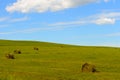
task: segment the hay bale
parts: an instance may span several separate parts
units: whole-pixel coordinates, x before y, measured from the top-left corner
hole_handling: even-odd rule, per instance
[[[38,51],[39,49],[40,48],[34,47],[34,50]]]
[[[14,55],[12,54],[6,54],[6,58],[9,59],[15,59]]]
[[[21,51],[18,49],[13,51],[15,52],[13,53],[17,54],[21,54]]]
[[[95,67],[95,66],[91,64],[86,63],[82,65],[82,72],[98,72]]]

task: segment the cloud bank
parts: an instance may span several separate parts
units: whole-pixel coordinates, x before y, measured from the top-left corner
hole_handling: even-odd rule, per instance
[[[52,12],[66,9],[71,8],[72,8],[83,5],[96,2],[100,0],[17,0],[17,2],[15,2],[11,5],[7,6],[6,9],[8,12],[19,12],[24,13],[35,12],[42,13],[40,12],[52,11]]]

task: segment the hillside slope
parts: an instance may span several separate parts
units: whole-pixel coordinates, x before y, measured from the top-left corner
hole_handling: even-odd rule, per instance
[[[4,40],[0,40],[0,80],[119,80],[120,78],[120,49],[118,48],[97,47],[90,47],[75,46],[59,44],[43,42],[25,41],[14,41]],[[96,65],[97,70],[101,71],[98,73],[82,73],[81,70],[81,66],[86,62]],[[8,53],[10,53],[15,55],[15,59],[11,60],[6,58],[5,55]],[[21,50],[22,54],[14,54],[13,51],[15,50],[17,49]],[[36,51],[32,48],[37,47],[40,49],[37,51]]]
[[[58,45],[58,44],[55,43],[48,43],[48,42],[39,42],[39,41],[15,41],[15,40],[0,40],[0,46],[33,46],[34,45],[35,46],[36,45],[36,46],[42,45],[42,46],[55,46],[55,45]],[[59,45],[60,45],[60,44]],[[62,45],[62,44],[61,44]]]

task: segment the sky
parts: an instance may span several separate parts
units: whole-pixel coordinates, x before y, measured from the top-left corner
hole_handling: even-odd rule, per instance
[[[120,47],[120,0],[0,0],[0,39],[15,40],[26,40],[50,42],[68,44],[80,45],[91,46],[109,46]]]

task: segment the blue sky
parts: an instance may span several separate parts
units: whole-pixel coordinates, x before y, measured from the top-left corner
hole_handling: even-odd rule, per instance
[[[120,47],[120,4],[119,6],[120,0],[0,0],[0,39],[21,40],[32,40],[50,42],[60,43],[69,44],[95,46],[115,46]]]

